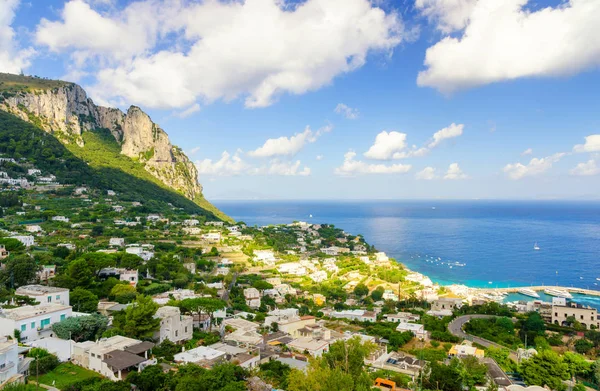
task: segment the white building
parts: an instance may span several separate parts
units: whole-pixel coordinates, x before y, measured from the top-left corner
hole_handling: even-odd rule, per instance
[[[324,281],[327,280],[328,275],[326,274],[328,273],[322,270],[313,273],[309,276],[315,283],[319,283]]]
[[[421,316],[406,312],[399,312],[396,314],[387,314],[383,316],[388,322],[401,323],[403,323],[416,322],[420,320],[420,317]]]
[[[132,244],[127,247],[126,250],[127,253],[136,255],[143,259],[143,260],[148,261],[153,258],[154,254],[153,250],[152,252],[153,247],[150,245],[144,245]]]
[[[18,351],[18,342],[14,339],[10,339],[6,337],[0,337],[0,384],[4,382],[14,376],[18,374],[18,366],[19,362]]]
[[[66,340],[55,337],[47,337],[34,341],[32,341],[26,344],[28,346],[41,348],[45,349],[50,353],[56,355],[61,362],[65,362],[70,360],[73,347],[74,341],[70,340]]]
[[[34,306],[26,306],[10,309],[5,309],[0,315],[0,336],[13,336],[15,330],[20,330],[20,339],[25,342],[36,340],[45,336],[52,336],[51,326],[56,323],[66,319],[72,315],[72,308],[66,305],[51,303],[53,304],[42,304]]]
[[[15,235],[16,236],[11,236],[12,239],[15,239],[20,241],[24,246],[29,247],[35,245],[35,241],[33,236]]]
[[[109,241],[109,246],[118,247],[124,247],[125,245],[125,239],[123,238],[110,238]]]
[[[156,359],[148,360],[148,352],[155,344],[148,342],[142,342],[138,340],[121,336],[114,336],[110,338],[103,338],[96,342],[88,341],[74,344],[72,358],[73,362],[78,365],[96,372],[104,376],[113,381],[123,380],[128,371],[135,370],[140,370],[149,365],[153,365],[157,363]]]
[[[33,176],[41,175],[41,170],[37,169],[28,169],[28,174],[26,175]]]
[[[226,360],[226,353],[222,351],[214,349],[210,347],[205,346],[201,346],[196,348],[188,350],[178,354],[174,355],[174,363],[182,363],[186,364],[191,363],[203,366],[211,366],[216,363]]]
[[[52,219],[52,221],[58,221],[67,223],[71,220],[67,217],[63,216],[53,216]]]
[[[298,276],[302,276],[306,275],[307,271],[305,267],[298,262],[291,262],[289,263],[285,263],[278,265],[277,269],[280,273],[285,274],[290,274]]]
[[[219,243],[221,240],[221,233],[219,232],[211,232],[201,235],[201,238],[210,243]]]
[[[319,357],[328,351],[329,346],[329,342],[324,340],[319,340],[308,337],[302,337],[292,341],[288,343],[288,347],[295,350],[299,352],[309,352],[307,353],[314,357]]]
[[[382,296],[383,300],[387,300],[398,301],[398,295],[397,295],[390,289],[386,290],[385,290]]]
[[[427,337],[427,331],[425,331],[424,327],[425,326],[421,324],[407,323],[399,323],[396,329],[396,331],[401,332],[409,331],[413,333],[416,337],[423,339]]]
[[[76,249],[76,245],[75,245],[71,243],[61,243],[56,245],[58,246],[56,247],[62,247],[66,248],[71,251],[77,250]]]
[[[155,335],[155,339],[162,343],[165,339],[169,339],[170,341],[175,343],[188,340],[193,337],[193,317],[188,315],[182,315],[178,307],[166,306],[159,308],[154,316],[160,319],[160,330]]]
[[[183,221],[183,225],[191,227],[196,226],[200,224],[199,220],[195,219],[187,219]]]
[[[254,308],[255,309],[260,307],[261,303],[260,293],[256,288],[250,287],[252,288],[248,288],[244,289],[244,295],[246,302],[246,303],[250,308]]]
[[[197,235],[201,234],[202,231],[201,228],[197,227],[184,227],[183,230],[186,234],[191,235]]]
[[[35,233],[42,232],[42,227],[38,225],[26,225],[25,228],[26,231],[30,233]]]
[[[35,300],[41,304],[55,303],[69,306],[69,289],[63,288],[39,285],[28,285],[26,286],[22,286],[16,289],[15,294],[22,296],[27,296]]]
[[[116,196],[116,192],[112,190],[107,190],[107,195],[110,196]]]
[[[254,250],[254,255],[257,261],[262,262],[273,264],[276,260],[274,252],[271,250]]]

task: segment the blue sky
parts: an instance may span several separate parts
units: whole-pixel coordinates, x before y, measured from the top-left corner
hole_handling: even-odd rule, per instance
[[[416,198],[597,199],[600,192],[600,91],[600,26],[600,2],[593,0],[530,2],[523,0],[410,0],[398,1],[330,0],[283,1],[264,0],[192,2],[151,0],[134,2],[103,0],[39,1],[3,0],[0,23],[0,71],[19,72],[79,82],[97,103],[127,108],[132,103],[141,107],[168,132],[173,143],[181,146],[196,163],[208,199],[272,198],[277,199],[412,199]]]

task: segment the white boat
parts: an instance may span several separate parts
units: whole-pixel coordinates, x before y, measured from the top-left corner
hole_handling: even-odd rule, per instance
[[[567,291],[555,288],[546,288],[544,291],[545,294],[552,296],[564,298],[572,299],[572,295],[568,292]]]
[[[540,297],[538,293],[531,289],[527,288],[522,288],[518,290],[518,294],[519,293],[523,295],[535,298],[539,298]]]
[[[540,249],[540,248],[537,243],[537,241],[534,245],[534,250],[539,251]]]

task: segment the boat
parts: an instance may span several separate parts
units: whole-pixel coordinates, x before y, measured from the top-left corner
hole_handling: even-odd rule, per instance
[[[544,293],[550,296],[572,299],[572,295],[568,292],[565,290],[563,290],[555,288],[545,288]]]
[[[538,293],[531,289],[527,288],[522,288],[517,291],[517,292],[523,295],[535,298],[539,298],[540,297]]]
[[[534,245],[534,250],[539,251],[540,249],[540,248],[537,243],[537,241]]]

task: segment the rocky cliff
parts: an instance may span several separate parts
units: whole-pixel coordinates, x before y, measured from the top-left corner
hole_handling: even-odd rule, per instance
[[[198,173],[196,167],[180,149],[170,143],[167,133],[151,120],[149,116],[136,106],[131,106],[125,114],[120,109],[97,106],[80,86],[73,83],[46,80],[22,76],[0,74],[0,110],[8,112],[53,134],[64,143],[75,143],[84,149],[82,132],[103,128],[108,129],[121,147],[121,153],[145,164],[145,169],[165,184],[182,193],[191,200],[201,196],[202,188],[198,181]]]

